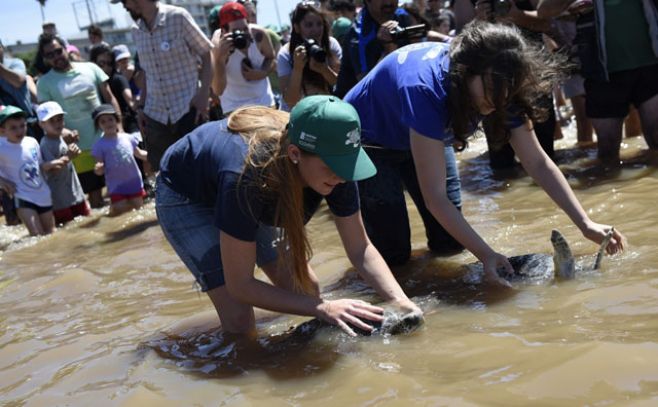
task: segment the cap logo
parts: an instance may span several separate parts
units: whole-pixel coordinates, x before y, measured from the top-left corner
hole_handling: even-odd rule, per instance
[[[345,145],[350,145],[350,144],[355,148],[359,147],[360,143],[360,133],[358,128],[356,128],[351,131],[347,133],[346,138]]]
[[[300,134],[299,143],[300,146],[308,149],[315,150],[316,146],[317,137],[309,134],[302,131]]]

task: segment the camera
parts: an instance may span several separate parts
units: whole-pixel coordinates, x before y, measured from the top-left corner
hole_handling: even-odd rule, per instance
[[[415,40],[419,40],[427,35],[427,27],[423,24],[422,24],[405,27],[397,26],[393,29],[389,31],[393,41],[399,46],[407,45]]]
[[[512,6],[511,1],[513,0],[491,0],[491,7],[494,18],[496,17],[500,17],[504,16],[508,14]]]
[[[247,32],[240,30],[234,30],[229,37],[232,41],[235,48],[243,50],[248,47],[250,40],[250,36]]]
[[[309,57],[320,63],[324,63],[326,61],[327,55],[326,51],[313,39],[308,39],[304,41],[304,46]]]

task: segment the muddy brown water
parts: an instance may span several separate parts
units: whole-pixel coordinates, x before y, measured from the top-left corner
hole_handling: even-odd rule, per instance
[[[44,238],[27,238],[21,227],[0,227],[0,403],[8,406],[103,405],[122,406],[315,405],[319,406],[440,405],[658,405],[658,255],[656,240],[658,174],[655,166],[639,156],[645,144],[638,138],[624,143],[625,166],[619,171],[602,173],[591,169],[594,150],[572,150],[573,140],[558,141],[558,157],[576,193],[594,220],[614,224],[630,240],[625,254],[605,258],[601,271],[582,273],[575,280],[546,285],[526,285],[505,293],[468,285],[460,279],[459,265],[475,261],[468,252],[447,258],[434,258],[425,251],[424,232],[418,216],[412,209],[414,260],[396,271],[405,288],[426,311],[426,325],[411,335],[351,339],[331,331],[310,338],[292,337],[284,332],[305,318],[258,312],[259,342],[253,345],[237,344],[220,334],[210,302],[194,289],[192,277],[166,243],[156,221],[152,202],[141,210],[111,220],[100,212]],[[563,232],[578,257],[592,260],[596,249],[525,175],[502,179],[488,171],[481,139],[460,155],[466,217],[492,246],[509,255],[533,252],[551,253],[549,237],[552,227]],[[356,297],[374,301],[373,293],[356,278],[346,259],[326,208],[315,216],[309,227],[315,253],[312,263],[321,278],[327,298]]]

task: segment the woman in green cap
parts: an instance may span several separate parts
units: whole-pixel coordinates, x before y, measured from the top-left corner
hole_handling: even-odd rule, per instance
[[[296,105],[291,114],[263,107],[247,107],[236,110],[227,119],[202,125],[170,147],[162,159],[156,197],[156,211],[165,236],[214,304],[225,332],[251,334],[255,332],[253,306],[285,313],[314,316],[340,327],[353,336],[353,327],[369,331],[373,328],[367,321],[382,321],[382,308],[355,299],[326,300],[320,299],[317,279],[309,265],[311,250],[304,226],[325,198],[332,213],[348,257],[359,273],[382,297],[407,311],[422,312],[407,298],[380,255],[368,239],[361,219],[356,181],[373,176],[377,171],[360,145],[360,122],[354,107],[331,96],[319,95],[306,98]],[[262,268],[273,284],[269,284],[253,278],[256,264]]]

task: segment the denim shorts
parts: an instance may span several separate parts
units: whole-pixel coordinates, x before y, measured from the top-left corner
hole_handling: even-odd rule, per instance
[[[166,238],[182,261],[192,273],[204,293],[225,284],[219,244],[219,229],[214,224],[214,216],[215,208],[191,200],[175,191],[158,177],[156,191],[156,211],[159,222]],[[277,249],[275,243],[279,234],[277,228],[260,224],[256,234],[256,249],[257,265],[262,266],[277,259]]]

